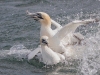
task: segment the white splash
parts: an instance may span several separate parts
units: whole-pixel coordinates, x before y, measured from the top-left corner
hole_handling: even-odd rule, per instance
[[[10,52],[7,54],[16,58],[25,58],[23,59],[27,58],[27,56],[31,51],[32,50],[28,50],[24,45],[20,44],[19,45],[15,45],[10,48]]]

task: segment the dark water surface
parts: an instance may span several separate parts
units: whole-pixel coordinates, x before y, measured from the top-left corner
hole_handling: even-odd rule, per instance
[[[12,47],[16,45],[22,45],[29,50],[32,49],[36,48],[39,44],[39,40],[40,24],[27,16],[26,14],[26,10],[28,10],[31,12],[38,12],[40,11],[48,13],[52,18],[58,22],[63,25],[67,23],[77,19],[94,18],[100,18],[100,0],[0,0],[0,49],[1,53],[0,57],[0,75],[100,75],[100,64],[99,58],[100,52],[100,46],[99,48],[100,40],[100,35],[99,29],[100,31],[100,26],[97,24],[92,24],[88,26],[82,26],[77,29],[77,31],[81,32],[82,34],[88,38],[90,38],[87,40],[93,40],[96,42],[95,47],[91,43],[87,53],[90,53],[92,57],[91,59],[95,59],[99,61],[94,62],[91,60],[87,58],[89,54],[86,54],[87,57],[82,61],[81,66],[79,66],[75,64],[74,66],[68,65],[65,67],[61,66],[55,69],[48,69],[48,70],[40,68],[35,67],[35,66],[28,63],[27,60],[20,60],[15,56],[16,59],[10,58],[8,58],[8,57],[5,53],[9,52],[11,48]],[[95,52],[91,52],[91,50],[96,50]],[[98,58],[98,59],[94,58],[96,55]],[[8,50],[7,52],[5,51]]]

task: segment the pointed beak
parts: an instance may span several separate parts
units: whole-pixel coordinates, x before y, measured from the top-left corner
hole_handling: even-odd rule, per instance
[[[37,21],[39,20],[38,15],[35,13],[31,13],[27,10],[26,12],[28,16],[30,16],[32,18]]]

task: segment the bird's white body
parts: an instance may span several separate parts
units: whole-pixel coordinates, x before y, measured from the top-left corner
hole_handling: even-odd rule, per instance
[[[63,62],[65,59],[64,55],[63,55],[59,53],[55,52],[48,46],[49,42],[48,40],[49,40],[47,36],[42,36],[40,40],[41,46],[41,54],[42,58],[41,62],[42,62],[47,65],[52,65],[56,64],[60,62]]]
[[[42,54],[43,62],[44,63],[48,65],[51,65],[56,64],[60,62],[61,62],[60,55],[59,55],[55,52],[46,46],[41,46],[42,50]]]

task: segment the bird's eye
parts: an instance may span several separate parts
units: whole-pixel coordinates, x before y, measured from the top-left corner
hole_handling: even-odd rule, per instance
[[[37,17],[41,19],[43,19],[41,13],[37,13]]]
[[[43,38],[42,40],[43,44],[45,41]]]
[[[37,13],[37,16],[41,16],[41,14],[39,13]]]

